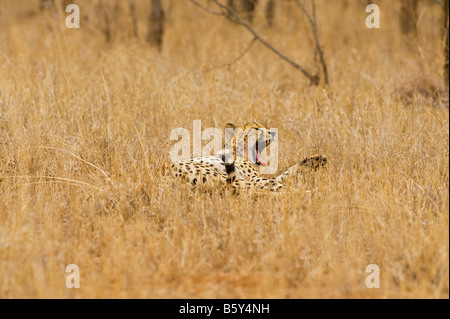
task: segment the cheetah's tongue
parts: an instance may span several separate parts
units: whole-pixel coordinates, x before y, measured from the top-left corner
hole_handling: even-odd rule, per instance
[[[260,156],[259,151],[257,150],[255,150],[256,155],[256,159],[258,163],[262,166],[265,166],[266,164],[262,159]]]

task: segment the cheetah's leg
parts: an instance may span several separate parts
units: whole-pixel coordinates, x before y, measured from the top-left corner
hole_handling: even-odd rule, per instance
[[[314,155],[314,156],[306,158],[299,163],[296,164],[287,169],[284,173],[283,173],[274,179],[280,183],[284,183],[287,179],[296,175],[301,172],[306,172],[312,170],[317,171],[321,167],[325,166],[327,162],[327,159],[325,155]]]
[[[258,181],[250,181],[238,179],[234,180],[232,184],[231,183],[231,188],[236,192],[234,193],[239,193],[239,190],[249,189],[253,189],[271,191],[276,192],[281,190],[285,188],[285,184],[284,184],[277,182],[275,178],[269,179],[260,178]]]

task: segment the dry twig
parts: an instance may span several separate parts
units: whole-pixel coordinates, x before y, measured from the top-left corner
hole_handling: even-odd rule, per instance
[[[270,43],[266,40],[255,30],[245,21],[241,19],[234,9],[227,5],[221,3],[217,0],[212,0],[213,3],[216,4],[221,11],[215,11],[208,8],[202,5],[195,0],[189,0],[203,10],[213,15],[222,16],[226,18],[230,21],[237,24],[241,25],[247,29],[254,37],[266,47],[285,61],[295,68],[302,72],[309,80],[311,85],[318,85],[320,82],[320,76],[317,74],[314,75],[309,72],[303,67],[288,57],[283,53],[276,48]]]

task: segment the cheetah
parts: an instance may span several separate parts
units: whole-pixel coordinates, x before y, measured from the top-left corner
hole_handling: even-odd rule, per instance
[[[232,129],[232,133],[225,137],[226,141],[224,149],[213,156],[197,157],[165,164],[162,169],[162,175],[185,181],[190,184],[209,189],[221,187],[230,187],[236,192],[246,189],[255,189],[276,192],[285,189],[287,179],[301,172],[312,170],[316,171],[327,164],[327,159],[325,155],[316,155],[305,159],[289,168],[279,176],[272,178],[262,177],[259,172],[259,168],[266,165],[261,156],[262,151],[274,141],[276,133],[270,130],[264,125],[255,121],[246,124],[242,127],[235,126],[234,124],[228,123],[225,128]]]

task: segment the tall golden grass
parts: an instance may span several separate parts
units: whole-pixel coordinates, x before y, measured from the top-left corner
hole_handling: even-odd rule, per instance
[[[118,14],[112,21],[112,41],[106,44],[101,29],[103,15],[92,1],[78,1],[83,18],[80,29],[66,29],[64,12],[38,12],[38,2],[3,0],[0,15],[0,298],[449,298],[449,111],[432,92],[443,87],[443,60],[439,5],[426,1],[419,7],[418,36],[414,40],[402,38],[398,22],[399,2],[381,1],[381,29],[366,29],[365,1],[317,1],[318,22],[330,76],[330,88],[311,87],[301,74],[258,43],[229,69],[212,67],[234,60],[253,37],[240,27],[206,13],[186,1],[170,1],[162,53],[145,43],[149,1],[137,2],[139,39],[132,38],[132,27],[125,2],[119,2]],[[314,153],[326,154],[329,160],[327,169],[303,176],[283,193],[223,196],[218,193],[199,194],[180,184],[174,187],[159,175],[160,165],[169,159],[171,129],[181,127],[192,130],[192,120],[201,120],[203,127],[223,127],[227,122],[242,123],[255,119],[279,130],[279,171]],[[273,29],[267,27],[262,6],[258,8],[253,26],[269,41],[299,63],[314,71],[311,32],[294,2],[278,4]],[[65,267],[76,263],[80,270],[80,288],[67,289]],[[367,289],[365,282],[369,263],[380,267],[380,288]]]

